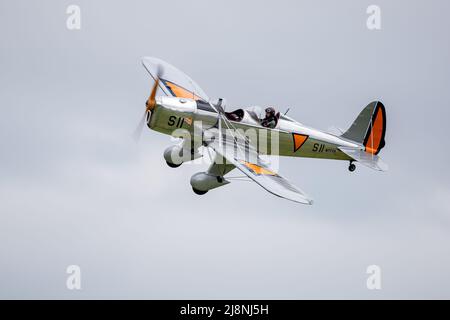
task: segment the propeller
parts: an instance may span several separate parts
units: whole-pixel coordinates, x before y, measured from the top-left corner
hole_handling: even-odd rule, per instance
[[[157,90],[159,85],[160,77],[163,71],[162,66],[158,65],[155,77],[155,82],[152,88],[150,95],[145,104],[146,106],[145,111],[135,130],[133,134],[133,139],[137,142],[139,142],[144,126],[146,118],[146,116],[148,112],[152,112],[156,106],[156,96]]]

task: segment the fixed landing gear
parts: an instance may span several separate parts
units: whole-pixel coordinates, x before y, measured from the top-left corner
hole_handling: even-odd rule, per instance
[[[350,172],[354,172],[356,168],[356,165],[352,162],[354,161],[350,161],[350,163],[348,169]]]
[[[166,161],[167,165],[172,168],[176,168],[180,166],[181,166],[181,162],[180,164],[176,164]]]
[[[202,191],[195,188],[192,188],[194,193],[196,193],[198,195],[203,195],[207,193],[209,191]]]

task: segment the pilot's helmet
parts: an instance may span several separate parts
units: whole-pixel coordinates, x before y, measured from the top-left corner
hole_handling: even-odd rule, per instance
[[[275,115],[275,109],[272,107],[267,107],[265,110],[266,113],[266,117],[273,116]]]

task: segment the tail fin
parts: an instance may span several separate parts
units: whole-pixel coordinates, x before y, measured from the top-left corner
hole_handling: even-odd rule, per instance
[[[361,112],[348,130],[342,134],[342,137],[364,145],[366,153],[377,155],[385,145],[386,119],[386,113],[384,105],[379,101],[374,101],[367,105]]]

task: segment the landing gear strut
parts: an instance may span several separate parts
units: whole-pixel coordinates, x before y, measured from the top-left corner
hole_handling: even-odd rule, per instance
[[[352,172],[355,171],[356,167],[356,165],[352,162],[354,161],[350,161],[350,163],[348,169],[351,173]]]

